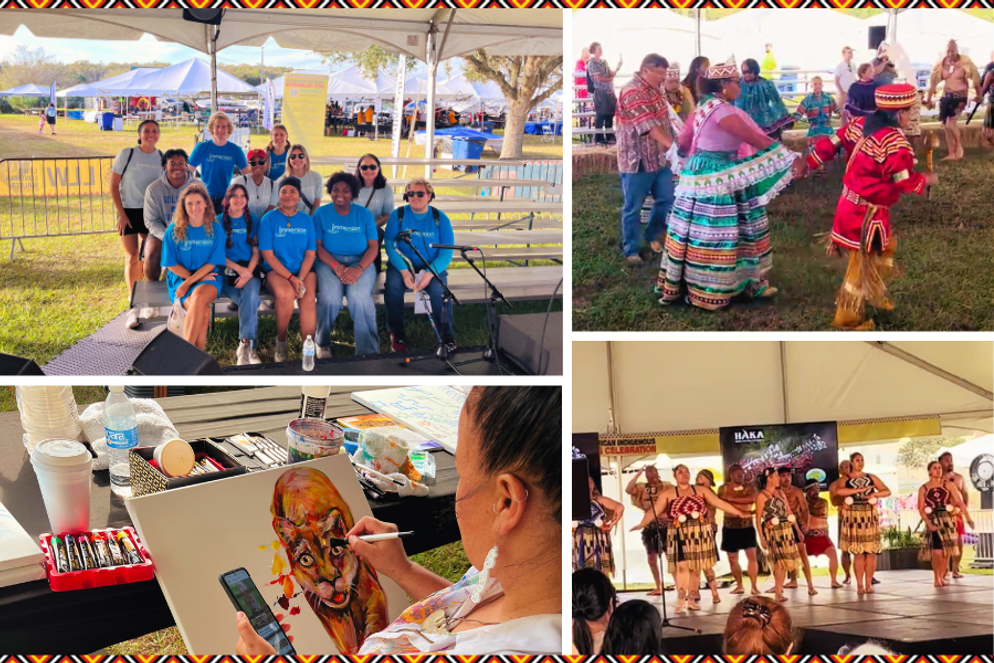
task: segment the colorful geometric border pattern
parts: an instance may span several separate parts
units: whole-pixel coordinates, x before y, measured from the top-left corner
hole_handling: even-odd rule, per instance
[[[994,655],[935,655],[853,656],[849,655],[731,656],[716,655],[656,656],[531,656],[527,655],[473,656],[404,655],[390,656],[375,655],[361,656],[268,656],[246,657],[220,655],[190,656],[143,656],[139,655],[117,656],[106,655],[40,656],[27,655],[9,656],[0,655],[0,663],[388,663],[994,663]]]
[[[198,0],[0,0],[0,8],[44,9],[71,8],[79,9],[114,8],[148,9],[181,8],[243,8],[252,9],[297,8],[319,9],[330,8],[413,8],[459,8],[558,9],[601,8],[677,8],[681,9],[708,8],[744,9],[749,8],[825,8],[848,9],[866,8],[889,9],[924,8],[943,9],[994,9],[994,0],[683,0],[555,0]]]

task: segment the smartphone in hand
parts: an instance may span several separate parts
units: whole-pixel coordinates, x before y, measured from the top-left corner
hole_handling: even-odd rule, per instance
[[[296,655],[294,648],[246,569],[238,568],[221,574],[219,580],[226,593],[237,610],[245,613],[256,632],[271,644],[279,655]]]

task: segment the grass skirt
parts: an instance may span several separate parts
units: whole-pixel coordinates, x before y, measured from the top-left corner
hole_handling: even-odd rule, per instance
[[[768,287],[767,275],[772,265],[769,226],[765,206],[789,184],[792,178],[791,168],[795,155],[782,145],[776,144],[748,158],[736,160],[733,153],[698,151],[686,163],[675,191],[676,199],[668,219],[664,253],[656,286],[665,302],[678,301],[685,287],[693,305],[710,310],[726,307],[734,296],[744,293],[757,296]]]
[[[777,525],[773,525],[771,520],[763,522],[764,535],[769,555],[769,562],[778,566],[787,571],[796,571],[800,565],[800,556],[797,546],[797,542],[793,525],[782,519]]]
[[[610,576],[614,575],[615,569],[610,534],[593,525],[582,525],[574,532],[573,543],[573,571],[582,568],[595,568]]]
[[[923,546],[929,550],[925,558],[930,558],[930,553],[937,548],[936,544],[941,542],[941,549],[944,554],[952,557],[960,555],[960,550],[958,537],[957,520],[950,512],[943,510],[934,512],[928,516],[933,525],[937,526],[938,531],[934,533],[926,529]]]
[[[667,557],[671,572],[675,572],[675,566],[677,562],[687,562],[691,571],[700,571],[712,568],[717,562],[717,549],[715,543],[713,531],[710,522],[689,518],[686,522],[682,523],[675,521],[667,528]]]
[[[857,502],[840,511],[840,550],[853,554],[879,554],[882,550],[881,537],[879,529],[879,518],[877,509],[873,505]]]
[[[836,316],[833,324],[838,327],[852,327],[864,321],[866,304],[885,310],[892,308],[892,304],[887,300],[887,287],[892,278],[894,270],[894,255],[898,243],[892,234],[888,239],[887,245],[881,250],[864,236],[861,250],[848,250],[848,266],[836,299]],[[843,249],[838,244],[830,243],[828,250],[829,255],[842,253]],[[867,213],[867,221],[874,212],[872,207]]]

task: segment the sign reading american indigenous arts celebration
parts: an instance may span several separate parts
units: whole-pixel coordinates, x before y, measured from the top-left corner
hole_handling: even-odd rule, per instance
[[[756,426],[723,427],[718,430],[725,476],[731,466],[737,464],[743,468],[746,482],[751,483],[767,468],[790,467],[793,471],[793,483],[801,487],[811,479],[819,480],[823,489],[838,478],[838,439],[836,422]]]

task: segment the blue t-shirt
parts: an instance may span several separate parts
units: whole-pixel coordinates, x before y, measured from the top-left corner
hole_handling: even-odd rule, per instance
[[[217,146],[212,140],[199,143],[195,147],[190,157],[189,163],[201,171],[203,181],[207,186],[209,194],[213,197],[220,197],[224,196],[231,181],[235,169],[247,168],[247,160],[241,147],[229,141],[223,146]]]
[[[336,211],[333,204],[322,205],[315,212],[312,218],[314,223],[318,241],[322,242],[324,249],[332,254],[351,256],[361,256],[368,248],[368,241],[379,241],[374,217],[368,209],[352,203],[348,215],[342,216]]]
[[[285,173],[287,160],[290,150],[289,145],[282,155],[277,155],[271,152],[269,153],[270,163],[270,171],[268,176],[273,182]]]
[[[232,248],[226,248],[226,257],[231,260],[237,262],[251,260],[253,247],[249,245],[248,240],[251,237],[257,238],[259,229],[259,219],[255,218],[253,219],[251,235],[248,233],[244,214],[237,218],[233,217],[230,219]],[[223,214],[217,215],[217,222],[223,226]]]
[[[260,251],[271,250],[283,266],[293,274],[298,274],[306,251],[316,251],[316,243],[317,237],[312,220],[307,214],[298,211],[290,220],[278,209],[274,209],[264,215],[260,224],[258,238]],[[269,271],[273,268],[266,262],[263,269]]]
[[[206,225],[199,227],[187,226],[184,241],[177,241],[174,234],[175,224],[171,223],[166,229],[162,248],[161,267],[180,266],[193,273],[208,263],[222,268],[226,263],[225,243],[226,237],[221,223],[214,222],[212,228],[213,236],[207,236]],[[170,299],[174,301],[176,289],[183,283],[184,279],[170,270],[167,274],[167,282]],[[213,273],[220,273],[217,268]]]
[[[385,244],[390,263],[398,270],[403,270],[408,268],[400,254],[408,256],[417,271],[426,267],[405,242],[395,242],[397,235],[401,229],[398,219],[398,210],[404,209],[403,229],[411,232],[411,240],[417,246],[418,250],[432,265],[436,271],[440,272],[446,269],[451,262],[453,251],[429,248],[430,243],[453,244],[454,237],[450,221],[444,212],[439,211],[439,221],[437,227],[430,207],[424,214],[418,215],[414,213],[410,206],[406,205],[392,212],[385,229]]]

